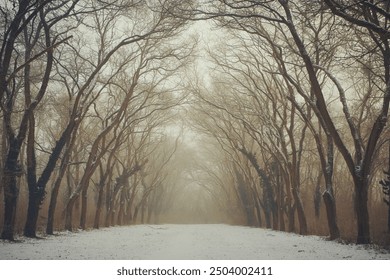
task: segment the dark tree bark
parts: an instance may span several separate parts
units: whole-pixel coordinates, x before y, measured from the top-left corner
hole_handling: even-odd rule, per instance
[[[34,148],[35,140],[35,118],[31,114],[29,122],[29,129],[27,143],[27,180],[29,192],[29,196],[27,216],[26,222],[24,230],[24,235],[27,237],[36,237],[36,225],[37,223],[40,204],[41,197],[43,197],[45,193],[39,193],[43,190],[37,189],[36,169],[35,146]]]
[[[17,184],[17,176],[21,176],[21,166],[17,162],[17,155],[14,155],[18,153],[19,147],[14,147],[16,143],[11,143],[9,148],[10,152],[5,163],[4,168],[4,176],[3,180],[4,186],[4,219],[3,228],[1,236],[1,239],[14,240],[14,228],[15,224],[16,208],[19,191]]]
[[[52,235],[54,234],[54,219],[57,202],[57,199],[62,180],[66,172],[68,160],[68,156],[65,156],[62,161],[60,167],[58,176],[55,182],[51,191],[50,204],[49,203],[48,214],[48,219],[47,223],[46,232],[47,234]]]
[[[322,196],[326,207],[328,226],[330,234],[330,240],[332,240],[336,239],[340,237],[340,233],[338,227],[336,219],[336,210],[335,201],[333,193],[332,193],[327,190],[326,189]]]
[[[329,135],[327,138],[328,149],[327,154],[327,163],[324,169],[324,173],[326,189],[323,195],[324,202],[326,207],[327,215],[328,226],[330,234],[330,239],[332,240],[336,239],[340,237],[340,232],[337,223],[336,204],[333,189],[333,171],[334,162],[333,140]]]
[[[81,210],[80,219],[80,223],[79,227],[84,230],[86,229],[86,222],[87,212],[88,194],[88,189],[87,187],[83,189],[81,196]]]

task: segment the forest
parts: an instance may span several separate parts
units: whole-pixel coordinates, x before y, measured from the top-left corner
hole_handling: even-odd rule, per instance
[[[33,238],[65,230],[74,231],[120,225],[172,223],[222,223],[260,227],[306,235],[325,236],[329,239],[362,244],[390,245],[390,131],[388,126],[390,94],[390,2],[382,0],[237,0],[0,0],[0,239],[14,240],[20,235]]]

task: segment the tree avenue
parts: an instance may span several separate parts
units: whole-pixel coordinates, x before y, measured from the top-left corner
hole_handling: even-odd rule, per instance
[[[212,0],[200,1],[161,0],[157,1],[123,0],[99,1],[1,1],[0,96],[1,142],[0,157],[0,227],[2,239],[12,240],[21,232],[27,237],[35,237],[43,231],[50,235],[57,231],[140,223],[189,222],[222,222],[269,228],[303,234],[327,235],[331,240],[342,238],[364,244],[389,242],[390,214],[389,198],[390,148],[390,132],[387,125],[390,97],[390,2],[381,0],[255,1]]]

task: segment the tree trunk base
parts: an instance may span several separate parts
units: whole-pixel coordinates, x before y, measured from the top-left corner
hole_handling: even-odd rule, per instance
[[[11,231],[9,230],[4,229],[0,237],[0,239],[12,241],[15,241],[12,229]]]
[[[336,207],[334,198],[332,194],[327,190],[322,194],[326,209],[327,214],[328,226],[330,235],[328,239],[333,240],[340,238],[340,232],[337,224],[336,213]]]

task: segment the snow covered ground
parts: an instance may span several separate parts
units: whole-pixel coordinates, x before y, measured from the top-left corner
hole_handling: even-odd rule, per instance
[[[335,242],[327,241],[315,236],[304,236],[262,229],[218,224],[211,225],[142,225],[108,228],[97,230],[74,233],[65,232],[55,236],[50,236],[43,239],[33,239],[23,238],[22,242],[12,243],[5,241],[0,241],[0,259],[6,260],[23,259],[41,259],[46,260],[79,259],[102,260],[108,259],[117,260],[127,260],[131,259],[144,260],[217,260],[301,260],[364,259],[383,259],[390,260],[390,253],[383,250],[376,250],[356,245],[345,245]]]

